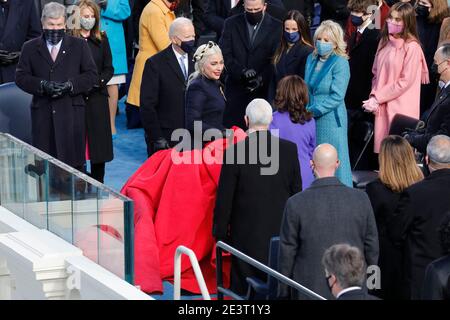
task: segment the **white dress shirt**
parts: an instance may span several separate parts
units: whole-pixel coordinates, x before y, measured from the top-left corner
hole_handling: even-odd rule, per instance
[[[356,286],[352,287],[349,287],[345,289],[344,289],[337,294],[336,299],[337,299],[342,295],[347,292],[356,290],[360,290],[363,288]]]
[[[59,43],[58,41],[58,44],[54,45],[50,44],[47,40],[46,43],[49,53],[51,53],[51,49],[54,47],[57,47],[59,53],[59,51],[62,43],[62,39]]]
[[[186,54],[182,55],[176,51],[172,44],[172,49],[180,66],[181,69],[182,67],[180,63],[180,58],[183,58],[183,62],[188,76],[189,75],[188,60],[188,55]]]

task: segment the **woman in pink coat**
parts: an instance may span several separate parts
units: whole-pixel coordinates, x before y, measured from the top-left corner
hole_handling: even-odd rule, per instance
[[[382,32],[380,42],[372,70],[374,75],[371,94],[368,100],[364,101],[363,107],[365,111],[375,113],[375,132],[374,149],[375,153],[379,153],[381,141],[388,135],[393,116],[398,113],[418,119],[420,115],[420,91],[421,83],[429,83],[428,70],[425,59],[419,40],[416,25],[415,9],[408,3],[399,2],[392,6]]]

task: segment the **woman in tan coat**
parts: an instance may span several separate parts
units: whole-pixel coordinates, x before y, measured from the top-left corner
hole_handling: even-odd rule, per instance
[[[128,94],[127,103],[134,106],[139,107],[140,105],[140,90],[143,71],[147,59],[165,48],[171,43],[168,35],[169,27],[175,18],[174,10],[177,2],[173,0],[153,0],[146,5],[140,18],[139,27],[139,52],[136,58],[132,79]]]

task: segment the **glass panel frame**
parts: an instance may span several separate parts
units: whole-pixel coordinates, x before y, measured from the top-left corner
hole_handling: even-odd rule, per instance
[[[96,263],[130,283],[134,285],[134,208],[132,200],[58,160],[6,133],[0,133],[0,204],[18,216],[39,228],[46,229],[83,250],[84,254]]]

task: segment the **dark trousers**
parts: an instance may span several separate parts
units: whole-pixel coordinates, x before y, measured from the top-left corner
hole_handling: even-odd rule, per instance
[[[89,174],[89,176],[103,184],[104,183],[105,169],[105,162],[101,163],[91,163],[91,171]]]

